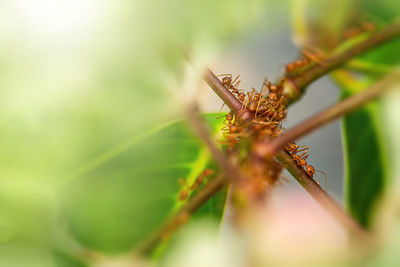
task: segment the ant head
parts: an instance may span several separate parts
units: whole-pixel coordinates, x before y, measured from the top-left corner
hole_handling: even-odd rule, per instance
[[[232,80],[232,78],[230,77],[224,77],[222,80],[223,85],[225,86],[229,86],[231,84]]]
[[[312,177],[314,173],[314,168],[312,166],[308,165],[306,168],[306,172],[308,176]]]
[[[248,106],[249,111],[254,112],[256,111],[257,107],[257,102],[255,101],[251,101]]]
[[[288,143],[285,147],[286,150],[289,151],[294,151],[296,148],[296,144],[292,143]]]
[[[211,169],[205,168],[207,169],[204,169],[203,173],[205,176],[209,176],[213,174],[213,170]]]

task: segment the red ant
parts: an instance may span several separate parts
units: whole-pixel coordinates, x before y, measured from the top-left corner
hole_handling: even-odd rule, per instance
[[[318,172],[324,175],[325,179],[325,186],[327,189],[327,177],[326,173],[318,170],[315,170],[313,166],[307,164],[306,159],[307,159],[309,155],[308,154],[309,151],[307,146],[298,146],[294,144],[292,147],[296,146],[293,153],[291,155],[294,161],[296,161],[296,164],[301,167],[305,167],[305,171],[307,175],[311,178],[313,178],[314,174],[315,174],[317,183],[319,184],[318,177],[315,173],[316,172]],[[301,155],[297,155],[296,153],[300,152],[304,151]],[[298,150],[298,147],[305,147],[302,149]]]
[[[202,183],[205,178],[210,176],[215,172],[211,169],[206,168],[206,169],[202,170],[204,171],[200,173],[195,180],[195,181],[190,188],[192,190],[196,190],[198,186]]]
[[[181,190],[179,194],[179,200],[182,201],[186,200],[189,196],[190,193],[197,189],[200,184],[203,183],[204,179],[212,175],[214,172],[212,169],[206,168],[197,176],[195,180],[191,186],[188,186],[185,180],[182,178],[179,179],[179,182],[183,188]]]
[[[232,78],[232,74],[221,74],[216,77],[224,76],[221,81],[224,86],[229,90],[231,90],[233,94],[236,94],[239,99],[239,95],[244,91],[239,89],[238,90],[239,83],[240,85],[241,80],[239,80],[240,74],[236,76],[236,77],[233,81]]]
[[[288,64],[287,66],[286,64],[286,72],[289,73],[293,71],[294,69],[298,68],[303,67],[313,62],[315,62],[321,64],[321,55],[314,53],[311,52],[306,50],[302,50],[302,54],[304,58]]]
[[[228,114],[220,116],[221,117],[216,117],[216,119],[218,119],[224,117],[225,117],[225,120],[223,122],[224,125],[230,125],[232,122],[234,118],[234,115],[232,109]]]
[[[301,151],[307,150],[308,152],[309,147],[307,146],[299,146],[294,143],[289,143],[285,146],[285,150],[293,154],[297,154],[299,152],[303,152]]]

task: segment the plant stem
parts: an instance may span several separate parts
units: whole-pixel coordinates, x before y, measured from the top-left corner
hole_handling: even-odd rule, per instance
[[[248,120],[252,118],[252,114],[246,109],[243,109],[243,104],[224,86],[216,76],[210,69],[206,69],[204,76],[204,79],[207,83],[214,91],[224,102],[226,105],[238,115],[241,120]]]
[[[390,40],[400,37],[400,23],[395,23],[388,26],[382,30],[372,34],[371,36],[355,45],[354,45],[339,53],[333,53],[332,56],[326,58],[319,63],[311,67],[305,72],[297,76],[287,78],[284,83],[284,89],[285,93],[288,97],[288,101],[291,103],[299,99],[308,85],[317,79],[335,69],[341,66],[348,61],[353,58]]]
[[[276,153],[276,157],[295,179],[304,187],[307,192],[335,218],[336,218],[339,223],[351,232],[363,237],[367,235],[366,231],[347,213],[320,187],[314,180],[307,175],[303,168],[299,168],[288,153],[282,150]]]
[[[373,84],[370,88],[331,106],[300,123],[280,136],[272,140],[266,139],[255,145],[256,149],[256,152],[259,156],[264,157],[269,155],[273,155],[283,148],[284,145],[299,138],[328,123],[360,107],[370,101],[375,99],[388,90],[393,87],[394,84],[400,82],[400,71],[397,70],[387,75],[377,82]]]

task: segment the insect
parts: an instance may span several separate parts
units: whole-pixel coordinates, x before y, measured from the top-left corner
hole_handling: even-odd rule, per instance
[[[195,190],[203,183],[204,179],[211,176],[214,172],[212,169],[206,168],[198,175],[192,185],[188,185],[185,179],[181,178],[178,181],[181,186],[181,189],[178,197],[180,201],[183,201],[187,199],[191,193]]]
[[[313,62],[323,65],[325,64],[322,61],[322,57],[321,53],[317,52],[314,53],[310,51],[306,50],[302,50],[302,54],[303,58],[294,62],[290,63],[286,65],[286,72],[289,73],[293,71],[294,69],[303,67],[308,65]]]
[[[239,95],[243,93],[243,90],[238,89],[238,87],[240,84],[241,80],[239,79],[240,75],[240,74],[236,76],[234,80],[232,80],[232,74],[221,74],[216,77],[219,77],[224,76],[221,81],[224,86],[229,90],[231,90],[233,94],[236,94],[239,99]]]
[[[190,189],[192,190],[196,190],[201,183],[203,183],[204,179],[207,177],[211,176],[214,172],[212,169],[206,168],[197,176],[194,182],[191,186]]]
[[[224,136],[226,140],[221,143],[224,144],[228,144],[231,148],[238,142],[239,136],[243,136],[243,135],[239,133],[240,129],[241,129],[238,124],[234,122],[230,122],[230,123],[221,129],[225,131],[223,135]]]
[[[295,62],[290,63],[286,65],[286,72],[289,73],[293,71],[294,69],[302,67],[308,65],[311,61],[309,59],[305,58],[305,59],[295,61]]]
[[[179,197],[178,197],[180,201],[183,201],[187,199],[189,195],[189,190],[186,182],[184,178],[180,178],[179,177],[178,182],[180,185],[181,189],[179,193]]]
[[[368,21],[364,20],[362,20],[362,21],[358,23],[358,25],[353,26],[344,31],[343,36],[346,40],[347,39],[353,38],[363,33],[367,32],[371,32],[375,30],[376,28],[374,24]]]
[[[223,122],[224,125],[230,125],[232,122],[234,118],[234,115],[232,109],[228,114],[217,117],[215,118],[218,119],[224,117],[225,117],[225,120]]]
[[[289,143],[284,147],[286,151],[287,151],[293,154],[298,154],[296,153],[301,152],[309,149],[309,147],[307,146],[300,146],[296,144],[293,142],[294,143]]]
[[[317,177],[316,172],[318,172],[324,175],[325,188],[327,188],[327,177],[326,173],[318,170],[315,170],[313,166],[308,164],[306,161],[309,155],[308,156],[309,151],[307,146],[302,146],[305,148],[298,150],[297,151],[298,145],[294,145],[296,146],[295,150],[293,150],[297,152],[292,152],[291,156],[298,166],[306,168],[305,169],[305,171],[307,175],[311,178],[313,178],[315,173],[315,177],[318,184],[319,184],[318,175]],[[299,152],[301,152],[299,151],[303,151],[304,152],[300,155],[295,154]]]

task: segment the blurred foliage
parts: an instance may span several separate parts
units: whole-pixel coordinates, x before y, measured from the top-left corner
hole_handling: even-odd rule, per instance
[[[342,127],[345,161],[346,168],[345,173],[346,184],[345,185],[345,198],[350,211],[357,220],[364,226],[370,226],[370,224],[377,200],[381,197],[386,185],[387,174],[386,153],[381,126],[379,113],[382,114],[381,103],[377,102],[373,102],[368,104],[345,116],[342,121]],[[346,98],[356,94],[373,83],[374,80],[360,82],[351,80],[347,77],[339,77],[344,75],[337,74],[336,76],[342,88],[342,98]]]
[[[215,50],[222,44],[244,32],[259,19],[264,7],[262,1],[204,1],[200,2],[103,0],[39,1],[8,0],[0,2],[0,47],[1,143],[0,167],[1,177],[0,204],[2,208],[0,219],[0,242],[8,249],[15,249],[15,258],[25,247],[34,254],[38,252],[46,254],[38,265],[45,266],[45,258],[49,258],[49,265],[74,266],[79,264],[65,256],[71,250],[77,252],[87,249],[115,253],[129,250],[158,226],[180,205],[177,201],[179,186],[177,180],[182,177],[194,180],[196,176],[207,164],[209,157],[200,143],[180,121],[165,126],[165,122],[178,115],[185,66],[182,50],[192,50],[202,54]],[[222,193],[200,211],[205,215],[221,216],[225,197]],[[207,120],[216,127],[221,123],[212,115]],[[27,262],[34,267],[35,261],[27,256]]]
[[[183,122],[173,122],[156,130],[142,138],[128,144],[103,162],[85,172],[61,189],[65,203],[65,213],[70,228],[75,237],[83,244],[89,248],[101,251],[114,253],[129,250],[162,225],[166,218],[180,205],[179,196],[180,186],[177,180],[184,178],[190,186],[199,173],[208,165],[209,157],[198,139],[194,138]],[[221,120],[215,120],[216,114],[212,114],[207,117],[209,123],[214,125],[214,131],[221,128]],[[221,214],[223,205],[217,209],[209,210],[205,215],[212,213]],[[220,196],[223,200],[225,195],[220,195]]]
[[[368,19],[380,27],[398,18],[400,4],[396,0],[374,1],[267,1],[257,0],[245,1],[154,1],[102,0],[38,1],[8,0],[0,2],[0,148],[0,266],[85,266],[78,257],[88,250],[96,253],[115,254],[129,251],[159,226],[170,215],[182,205],[178,200],[179,189],[178,179],[183,176],[190,184],[206,166],[213,166],[205,149],[180,120],[180,107],[189,89],[184,83],[188,70],[182,51],[192,53],[194,60],[202,64],[227,45],[240,39],[250,31],[277,24],[287,19],[291,3],[297,42],[304,46],[312,46],[324,50],[341,42],[343,31],[358,19]],[[347,178],[349,183],[357,185],[352,192],[368,202],[368,207],[354,207],[362,220],[368,217],[373,202],[381,188],[371,175],[362,181],[351,178],[360,174],[367,155],[377,164],[370,166],[382,175],[384,171],[383,157],[373,159],[373,155],[382,155],[376,125],[370,120],[376,112],[367,107],[365,112],[348,121],[349,127],[356,127],[347,136],[348,144],[355,143],[357,139],[357,125],[362,125],[369,142],[375,144],[354,150],[356,162],[350,162],[354,174]],[[398,64],[398,41],[394,41],[359,58],[364,63],[392,66]],[[212,217],[220,221],[224,209],[226,192],[221,192],[199,210],[193,217],[194,223],[199,218]],[[222,120],[215,120],[215,114],[204,116],[214,132],[221,127]],[[197,81],[189,79],[189,84],[195,86]],[[370,81],[380,76],[367,76]],[[391,133],[388,123],[384,130]]]

